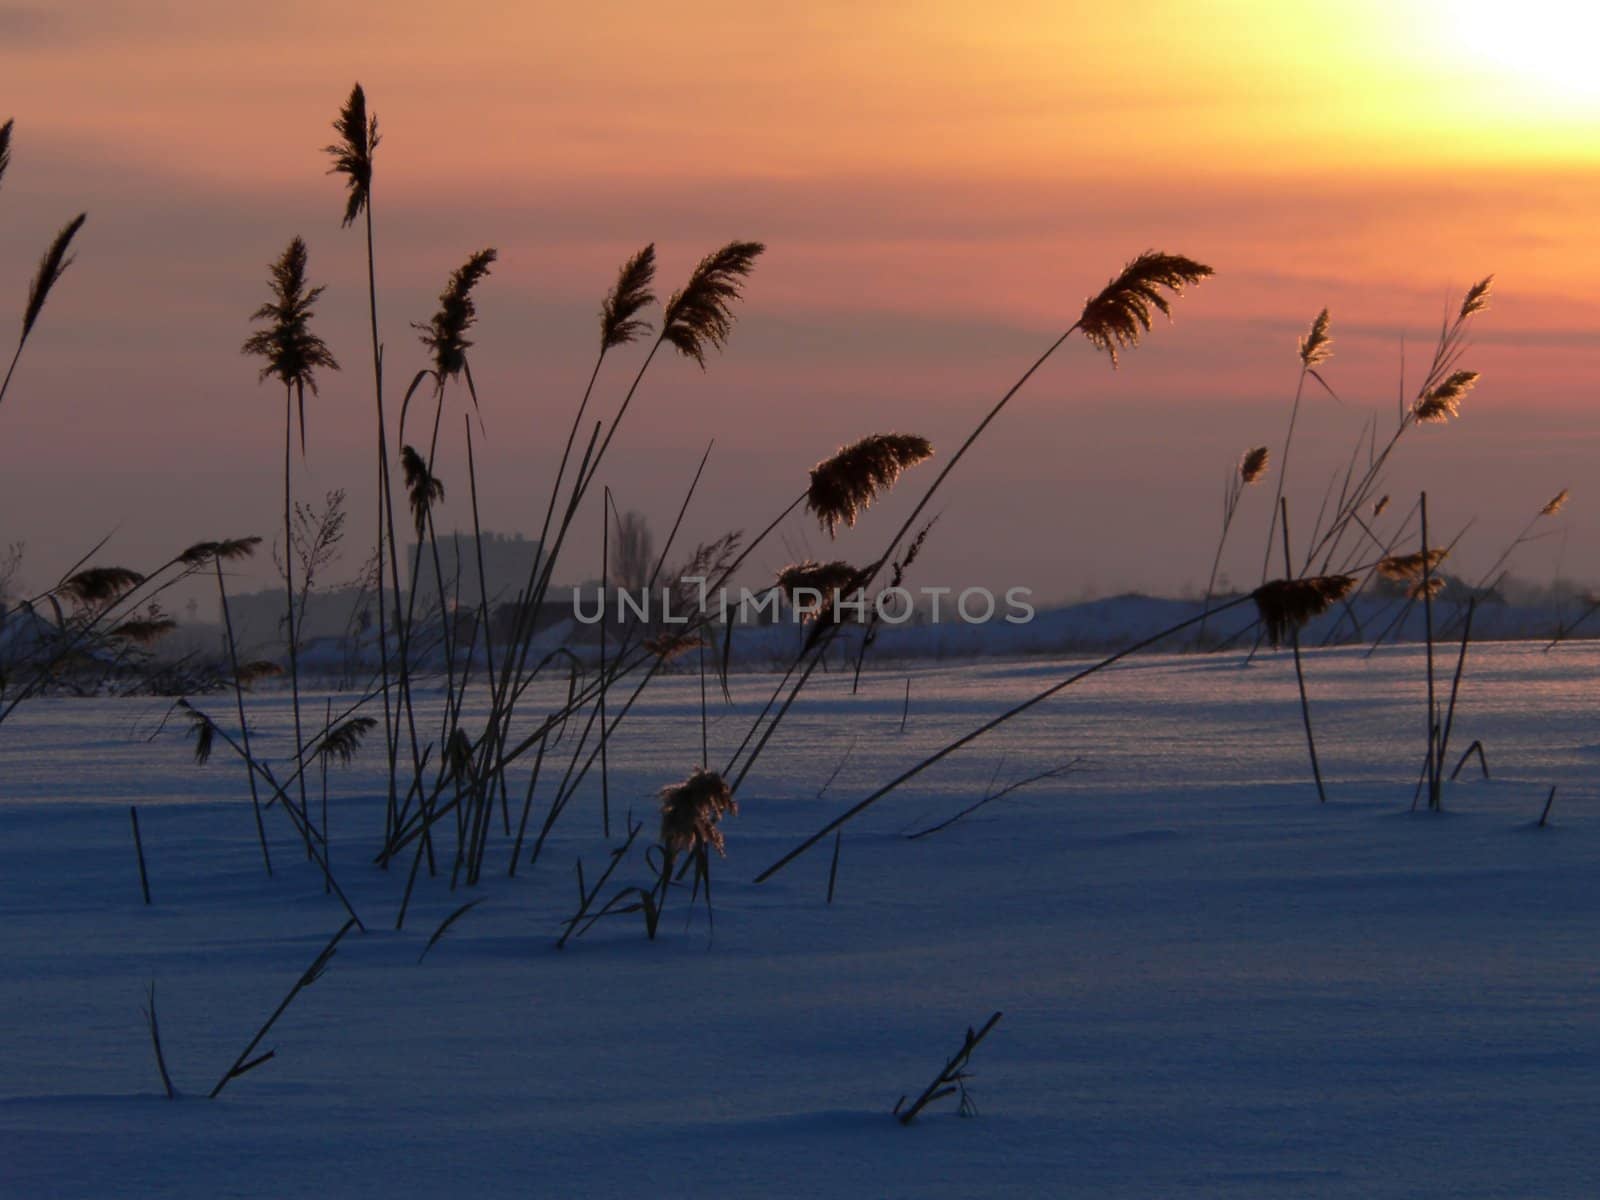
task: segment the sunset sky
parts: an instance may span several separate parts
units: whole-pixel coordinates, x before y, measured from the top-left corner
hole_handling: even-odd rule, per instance
[[[1323,305],[1332,310],[1336,354],[1325,373],[1343,400],[1312,396],[1297,435],[1289,504],[1307,523],[1368,413],[1392,422],[1403,361],[1413,387],[1446,304],[1490,271],[1497,290],[1464,363],[1484,374],[1457,422],[1407,434],[1385,490],[1428,493],[1435,519],[1452,533],[1476,518],[1458,558],[1481,571],[1560,487],[1575,492],[1554,536],[1518,557],[1519,574],[1600,580],[1600,238],[1600,82],[1591,60],[1600,18],[1568,3],[870,4],[338,5],[100,4],[63,5],[0,2],[0,119],[16,117],[13,162],[0,191],[0,318],[19,319],[36,258],[65,219],[87,210],[76,262],[52,297],[0,412],[0,543],[27,540],[26,579],[40,586],[115,529],[104,559],[144,568],[196,539],[272,533],[280,517],[282,397],[239,352],[271,261],[296,232],[308,241],[324,336],[345,365],[311,405],[302,495],[348,487],[356,530],[370,529],[372,416],[363,241],[339,225],[344,195],[321,150],[352,81],[363,82],[383,132],[374,184],[380,313],[394,390],[426,361],[408,322],[427,320],[448,273],[476,248],[496,246],[502,260],[481,290],[473,360],[487,431],[478,466],[485,525],[536,533],[551,470],[596,351],[595,312],[622,259],[654,240],[667,293],[705,251],[736,237],[766,241],[730,344],[704,371],[677,357],[653,367],[602,478],[664,532],[709,438],[717,442],[684,535],[691,542],[762,524],[798,493],[813,462],[864,433],[906,430],[949,450],[1127,258],[1150,247],[1188,254],[1217,269],[1117,370],[1076,339],[1032,382],[943,491],[925,582],[1033,587],[1040,598],[1203,587],[1215,543],[1223,478],[1249,445],[1281,446],[1296,375],[1296,339]],[[796,517],[761,568],[804,555],[869,559],[933,472],[924,466],[834,551],[814,525]],[[1258,572],[1270,494],[1248,496],[1226,567],[1237,583]],[[460,409],[445,421],[446,526],[466,519]],[[609,416],[637,360],[625,353],[603,373],[596,403]]]

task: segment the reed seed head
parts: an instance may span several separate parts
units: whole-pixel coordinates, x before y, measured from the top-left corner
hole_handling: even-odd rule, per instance
[[[1558,514],[1565,506],[1569,498],[1569,489],[1563,488],[1560,492],[1544,505],[1539,512],[1539,516],[1553,516]]]
[[[835,599],[852,593],[864,586],[866,573],[848,563],[837,560],[821,564],[810,559],[788,566],[778,573],[777,586],[794,604],[798,592],[805,590],[814,591],[822,596],[828,608]]]
[[[298,392],[300,401],[300,424],[302,451],[305,446],[304,391],[317,392],[316,371],[322,368],[338,370],[338,364],[322,339],[309,330],[315,303],[325,289],[306,286],[307,248],[302,238],[295,236],[280,257],[269,266],[272,299],[256,310],[251,320],[269,322],[267,327],[252,334],[241,347],[243,354],[261,357],[265,362],[259,377],[263,379],[273,376]]]
[[[466,365],[465,352],[473,343],[464,337],[474,324],[477,316],[472,293],[477,284],[490,273],[490,267],[497,259],[497,250],[486,248],[475,253],[460,267],[456,269],[439,297],[439,310],[428,324],[412,324],[421,334],[421,340],[433,356],[435,371],[440,381],[459,375]]]
[[[1431,573],[1449,554],[1448,548],[1436,547],[1430,549],[1425,557],[1421,551],[1403,555],[1390,555],[1379,561],[1377,569],[1380,575],[1390,580],[1407,581],[1421,578],[1426,573]]]
[[[1431,576],[1426,579],[1418,579],[1411,583],[1407,590],[1407,597],[1412,600],[1435,597],[1445,588],[1445,580],[1439,576]]]
[[[1442,423],[1459,416],[1461,400],[1471,391],[1479,378],[1479,372],[1468,370],[1458,370],[1453,372],[1434,388],[1419,397],[1412,411],[1417,422]]]
[[[426,461],[414,447],[405,444],[400,452],[404,479],[419,539],[425,534],[429,512],[433,504],[443,501],[445,494],[444,484],[430,472]]]
[[[728,785],[718,773],[703,768],[694,771],[685,781],[662,788],[659,795],[662,818],[660,839],[670,858],[680,853],[712,849],[725,858],[725,838],[718,826],[724,815],[738,815],[739,807]]]
[[[186,566],[195,567],[204,565],[214,559],[230,561],[251,557],[261,542],[261,538],[252,536],[246,538],[198,542],[188,548],[178,556],[178,561]]]
[[[1490,274],[1474,284],[1466,293],[1460,306],[1458,319],[1465,319],[1484,310],[1488,307],[1494,276]]]
[[[1330,316],[1328,308],[1324,308],[1314,320],[1308,332],[1299,342],[1299,355],[1304,367],[1308,369],[1314,368],[1326,362],[1332,355],[1332,339],[1329,333]]]
[[[119,623],[110,630],[112,636],[141,645],[149,645],[177,629],[177,622],[172,618],[160,616],[151,616],[143,618],[133,618]]]
[[[854,526],[860,513],[868,508],[879,492],[892,486],[906,469],[929,458],[933,452],[932,444],[921,436],[900,434],[871,435],[843,448],[811,470],[806,505],[831,536],[835,536],[838,525]]]
[[[57,589],[64,595],[83,604],[108,603],[117,600],[145,581],[145,576],[128,568],[112,566],[108,567],[92,567],[80,571],[67,578]]]
[[[237,683],[246,688],[257,681],[282,675],[284,670],[279,664],[264,660],[257,660],[239,665],[236,674]]]
[[[211,757],[216,729],[210,718],[190,706],[187,701],[181,700],[177,703],[186,713],[190,722],[190,732],[194,740],[194,761],[197,766],[204,766]]]
[[[10,162],[10,148],[15,119],[8,119],[0,127],[0,181],[2,181]]]
[[[352,717],[328,731],[315,751],[316,755],[325,760],[337,759],[341,765],[349,765],[360,748],[364,738],[377,724],[376,718],[368,716]]]
[[[600,316],[602,352],[630,343],[651,329],[649,322],[639,319],[637,314],[657,300],[651,289],[655,272],[655,248],[653,243],[644,247],[625,262],[603,304]]]
[[[1246,452],[1241,461],[1239,469],[1240,482],[1246,485],[1256,483],[1266,474],[1269,464],[1269,450],[1267,446],[1258,446]]]
[[[1118,364],[1118,350],[1137,346],[1142,335],[1152,328],[1152,308],[1170,317],[1170,303],[1161,288],[1180,296],[1184,288],[1214,274],[1212,268],[1183,256],[1148,250],[1133,260],[1097,295],[1087,301],[1078,322],[1079,327],[1092,345],[1108,354],[1113,366]]]
[[[443,758],[449,775],[459,779],[469,778],[471,774],[473,751],[472,740],[463,728],[457,726],[446,743]]]
[[[236,561],[251,557],[259,546],[262,539],[258,536],[249,536],[242,538],[222,540],[216,544],[216,557],[226,561]]]
[[[1256,589],[1252,595],[1269,641],[1274,647],[1280,645],[1286,636],[1346,597],[1355,587],[1357,580],[1349,575],[1325,576],[1271,581]]]
[[[368,205],[372,173],[372,155],[380,140],[376,115],[368,117],[364,90],[357,81],[333,125],[339,140],[323,149],[335,161],[328,173],[346,175],[348,192],[345,212],[341,224],[347,227],[357,219]]]
[[[665,305],[661,337],[704,368],[707,348],[722,349],[735,323],[731,304],[742,296],[742,284],[753,268],[756,259],[765,249],[763,243],[735,241],[708,255],[699,262],[685,286],[671,296]]]
[[[1390,496],[1387,493],[1374,503],[1372,510],[1372,516],[1374,520],[1386,510],[1390,503]]]
[[[34,277],[31,282],[22,326],[22,339],[26,340],[40,315],[50,292],[74,259],[68,252],[73,239],[86,221],[86,213],[81,213],[60,229],[41,259]]]
[[[665,662],[671,661],[705,644],[704,639],[695,634],[664,632],[645,639],[642,643],[644,649]]]

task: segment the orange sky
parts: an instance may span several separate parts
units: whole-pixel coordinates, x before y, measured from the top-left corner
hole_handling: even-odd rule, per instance
[[[758,523],[797,492],[812,461],[868,431],[911,429],[949,447],[1127,257],[1151,245],[1196,256],[1219,270],[1117,373],[1075,343],[1024,394],[953,482],[927,571],[942,582],[1033,586],[1041,595],[1204,584],[1223,476],[1246,445],[1281,442],[1298,333],[1324,304],[1333,310],[1337,354],[1328,373],[1346,403],[1318,400],[1305,414],[1290,504],[1312,510],[1367,411],[1392,412],[1403,337],[1414,367],[1450,293],[1493,270],[1500,288],[1467,363],[1485,374],[1458,424],[1409,436],[1393,490],[1427,489],[1450,526],[1478,518],[1460,556],[1485,566],[1550,493],[1573,486],[1564,537],[1529,548],[1524,571],[1600,577],[1600,498],[1587,494],[1600,446],[1600,309],[1593,218],[1600,205],[1600,93],[1585,58],[1597,21],[1556,3],[1006,5],[994,14],[969,4],[468,6],[319,4],[0,5],[0,115],[17,117],[13,166],[0,190],[0,283],[20,304],[37,254],[66,216],[88,209],[78,260],[51,301],[0,415],[0,542],[26,537],[38,582],[115,525],[117,555],[137,566],[189,541],[274,528],[278,400],[237,353],[270,260],[294,232],[310,242],[313,277],[328,284],[321,329],[347,366],[313,407],[307,492],[347,485],[360,518],[370,474],[362,251],[319,150],[350,81],[361,78],[384,127],[375,193],[385,340],[397,379],[423,362],[406,323],[427,318],[444,278],[473,248],[496,245],[503,262],[483,288],[474,363],[490,428],[479,484],[489,525],[527,529],[591,359],[594,312],[619,260],[646,240],[658,243],[665,291],[710,247],[737,236],[768,241],[730,348],[704,373],[676,360],[652,375],[607,473],[620,499],[666,524],[708,438],[718,442],[687,536]],[[1258,560],[1266,513],[1247,511],[1238,528],[1237,576]],[[822,537],[798,521],[774,555],[827,552]],[[893,502],[858,544],[874,548],[896,510]],[[621,364],[601,382],[607,409],[625,378]]]

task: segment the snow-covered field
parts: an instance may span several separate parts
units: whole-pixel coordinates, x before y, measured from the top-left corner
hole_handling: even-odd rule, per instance
[[[596,786],[586,788],[537,866],[506,879],[506,841],[496,837],[482,887],[450,893],[447,874],[422,880],[404,931],[392,930],[405,872],[371,867],[382,824],[379,740],[331,781],[332,864],[371,931],[346,937],[326,975],[298,997],[260,1048],[277,1054],[208,1103],[205,1095],[343,920],[280,811],[268,813],[277,877],[264,877],[243,772],[224,750],[198,769],[177,726],[147,743],[163,711],[158,701],[35,701],[0,728],[0,1197],[585,1196],[1585,1197],[1600,1194],[1600,724],[1600,645],[1475,645],[1451,752],[1482,738],[1493,775],[1447,786],[1444,814],[1408,813],[1425,731],[1420,647],[1310,652],[1307,663],[1330,804],[1319,806],[1309,778],[1292,667],[1285,656],[1149,657],[1091,678],[929,771],[845,828],[834,904],[824,903],[832,839],[763,885],[750,881],[802,837],[914,761],[1076,666],[1038,661],[912,670],[909,722],[900,732],[906,673],[870,673],[856,698],[838,674],[816,679],[744,787],[715,876],[716,934],[676,895],[653,944],[632,917],[605,923],[559,952],[553,942],[575,902],[574,858],[594,877],[605,859]],[[655,790],[699,761],[699,684],[686,674],[652,684],[610,753],[612,805],[649,815]],[[906,1128],[888,1115],[897,1097],[921,1090],[972,1025],[1006,1014],[973,1059],[977,1119],[960,1119],[946,1100]],[[712,760],[726,758],[774,680],[741,675],[732,710],[713,702]],[[905,838],[1014,779],[1081,757],[1073,772],[1009,795],[931,837]],[[140,1009],[151,980],[179,1103],[164,1099]],[[280,694],[253,700],[263,752],[281,751],[288,703]],[[142,905],[127,808],[138,804],[154,904]],[[424,943],[448,912],[483,896],[418,965]],[[1533,828],[1551,784],[1559,785],[1549,828]]]

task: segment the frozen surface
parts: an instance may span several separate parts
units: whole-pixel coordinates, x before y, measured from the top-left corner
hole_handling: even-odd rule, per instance
[[[372,931],[347,937],[326,976],[302,994],[262,1045],[278,1054],[209,1103],[203,1097],[343,919],[280,812],[268,812],[276,877],[264,877],[242,769],[222,751],[197,769],[176,726],[147,743],[164,710],[157,701],[36,701],[0,729],[0,1197],[585,1196],[1585,1197],[1600,1194],[1600,844],[1597,646],[1479,645],[1469,661],[1450,757],[1482,738],[1493,776],[1447,787],[1444,815],[1407,814],[1421,759],[1425,712],[1420,649],[1313,651],[1307,661],[1329,804],[1319,807],[1309,778],[1292,667],[1285,656],[1152,657],[1090,679],[937,766],[845,828],[835,903],[824,904],[831,841],[761,886],[749,881],[800,838],[918,758],[1075,668],[1039,661],[868,674],[857,697],[839,674],[817,678],[748,780],[717,871],[715,940],[676,894],[654,944],[626,917],[556,952],[580,854],[592,878],[605,859],[597,779],[558,826],[539,864],[506,879],[507,841],[497,832],[483,886],[450,893],[448,874],[422,879],[404,931],[392,929],[405,872],[371,867],[383,823],[379,742],[330,780],[333,866]],[[699,679],[682,674],[653,683],[611,747],[613,820],[699,761]],[[888,1110],[926,1084],[970,1024],[1006,1012],[974,1060],[977,1119],[956,1118],[948,1101],[904,1129]],[[775,680],[741,675],[731,710],[712,699],[711,758],[725,760]],[[904,838],[1009,781],[1081,755],[1085,763],[916,842]],[[180,1103],[163,1100],[140,1008],[151,979]],[[281,753],[287,701],[275,694],[251,700],[263,751]],[[155,905],[141,905],[127,805],[138,804]],[[483,896],[418,966],[423,944],[445,915]],[[1559,785],[1550,827],[1533,828],[1551,784]],[[226,701],[201,702],[228,725]]]

